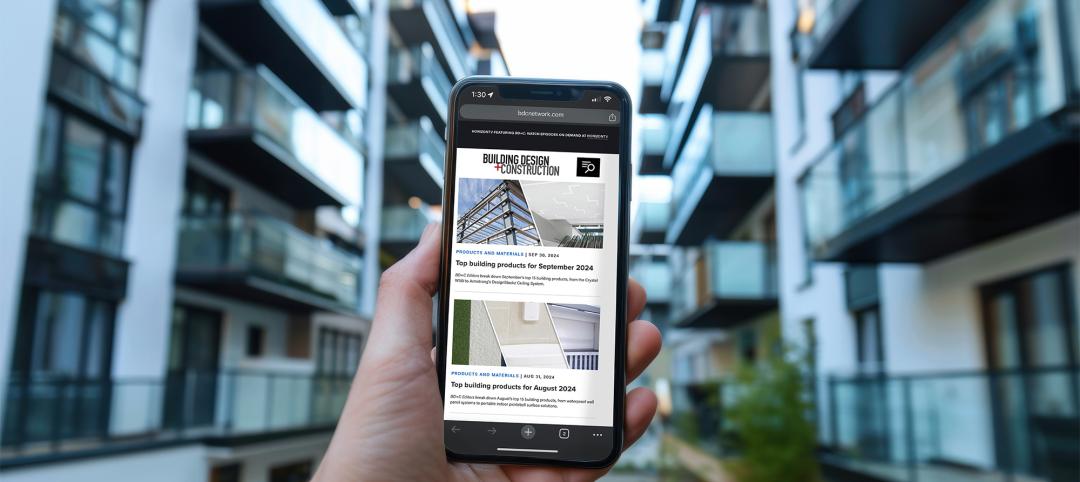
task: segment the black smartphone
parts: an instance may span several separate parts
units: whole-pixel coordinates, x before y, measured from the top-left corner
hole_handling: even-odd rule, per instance
[[[622,449],[625,393],[627,253],[631,175],[629,159],[631,102],[624,88],[611,82],[471,77],[458,82],[451,94],[448,118],[438,316],[437,363],[444,410],[444,437],[447,455],[451,460],[488,463],[604,467],[616,461]]]

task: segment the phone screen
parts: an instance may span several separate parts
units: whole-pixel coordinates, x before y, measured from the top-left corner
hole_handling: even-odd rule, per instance
[[[618,435],[613,427],[621,423],[622,367],[618,354],[623,297],[619,290],[620,229],[622,177],[630,170],[621,165],[620,152],[624,110],[621,97],[615,90],[579,88],[542,100],[532,98],[520,87],[481,84],[465,86],[457,97],[452,141],[453,166],[446,185],[453,222],[447,265],[449,279],[446,294],[443,394],[446,446],[451,453],[468,457],[531,458],[559,461],[600,461],[612,456]]]

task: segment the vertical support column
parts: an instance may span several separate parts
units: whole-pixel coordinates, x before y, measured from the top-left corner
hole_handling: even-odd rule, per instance
[[[124,257],[130,262],[127,298],[118,307],[114,334],[112,374],[114,378],[146,377],[159,378],[165,374],[172,315],[176,243],[186,155],[186,104],[194,58],[198,14],[196,0],[147,2],[139,93],[149,106],[144,113],[142,131],[133,151],[124,252]],[[141,425],[147,416],[139,412],[148,404],[142,397],[149,394],[126,394],[129,398],[114,398],[111,429],[115,434],[144,429]]]
[[[381,238],[381,226],[384,168],[384,149],[386,121],[386,71],[389,41],[389,13],[388,0],[372,0],[371,28],[369,50],[369,81],[368,110],[366,114],[367,156],[367,169],[363,219],[365,244],[361,291],[360,313],[367,318],[373,317],[378,284],[381,271],[379,257]]]
[[[0,143],[4,151],[3,174],[0,178],[0,206],[4,206],[4,222],[0,234],[0,380],[8,379],[15,340],[21,291],[26,241],[30,223],[31,203],[40,124],[43,110],[52,40],[53,19],[56,9],[56,0],[42,0],[27,2],[6,2],[0,21],[0,65],[6,66],[0,91]],[[0,384],[0,414],[4,413],[4,406],[7,384]]]

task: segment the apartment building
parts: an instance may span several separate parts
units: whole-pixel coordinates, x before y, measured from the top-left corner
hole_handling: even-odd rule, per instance
[[[473,12],[466,10],[463,2],[440,0],[392,0],[390,14],[392,29],[387,74],[387,112],[385,172],[380,238],[387,265],[414,248],[426,224],[440,219],[446,142],[445,137],[450,89],[457,80],[472,74],[508,75],[495,34],[495,16],[493,12]]]
[[[776,195],[783,331],[789,340],[814,345],[818,431],[825,473],[838,480],[1076,480],[1080,475],[1080,395],[1077,359],[1080,349],[1077,306],[1080,255],[1078,89],[1078,2],[1051,0],[998,0],[879,2],[866,0],[770,1],[773,108],[777,162]]]
[[[5,480],[120,480],[152,477],[156,480],[271,481],[307,480],[324,451],[363,349],[379,272],[394,259],[383,255],[404,223],[382,221],[382,200],[437,204],[442,176],[444,111],[450,82],[477,70],[472,51],[486,69],[503,68],[490,14],[474,20],[486,28],[482,44],[472,40],[470,17],[459,2],[335,0],[54,0],[6,5],[0,24],[6,45],[0,61],[21,67],[6,73],[1,124],[8,169],[0,182],[6,208],[0,268],[0,375],[3,382],[0,469]]]
[[[660,311],[665,321],[665,343],[672,365],[673,398],[679,433],[706,446],[719,444],[721,381],[734,375],[740,365],[756,362],[779,334],[773,189],[775,164],[770,76],[768,6],[763,2],[710,2],[689,0],[644,3],[646,23],[642,33],[642,97],[638,102],[641,119],[639,175],[669,177],[671,197],[640,200],[633,229],[638,252],[634,269],[649,283],[651,311]]]

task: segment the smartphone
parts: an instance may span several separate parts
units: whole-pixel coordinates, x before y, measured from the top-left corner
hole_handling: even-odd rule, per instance
[[[444,437],[447,456],[453,460],[485,463],[601,467],[613,464],[622,450],[625,391],[627,254],[631,171],[629,160],[631,101],[623,87],[611,82],[472,77],[461,80],[452,90],[448,115],[438,313],[437,364],[444,411]]]

